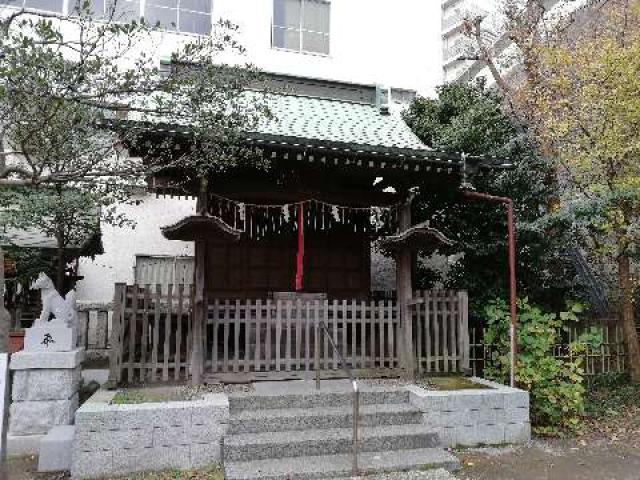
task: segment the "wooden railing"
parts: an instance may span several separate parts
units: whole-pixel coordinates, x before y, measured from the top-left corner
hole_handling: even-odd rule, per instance
[[[466,292],[450,291],[420,291],[415,293],[412,301],[414,320],[414,340],[418,374],[429,373],[450,373],[463,372],[469,368],[468,298]]]
[[[314,327],[317,321],[324,321],[333,341],[339,346],[350,368],[361,374],[385,370],[390,372],[399,368],[397,345],[399,322],[395,301],[325,300],[259,300],[215,300],[210,304],[206,345],[210,346],[205,364],[211,373],[288,372],[312,372],[315,368],[315,350]],[[325,336],[320,348],[319,369],[340,371],[339,359],[336,352],[329,349],[329,342]]]
[[[340,359],[325,335],[316,361],[315,327],[318,322],[324,322],[331,339],[339,348],[348,366],[357,376],[398,376],[401,372],[401,327],[396,300],[332,300],[296,297],[280,299],[209,299],[207,321],[204,331],[205,375],[251,378],[303,378],[319,367],[326,375],[341,376]],[[193,290],[182,285],[170,286],[166,291],[158,285],[132,286],[117,284],[114,298],[110,358],[110,378],[115,384],[124,381],[129,383],[180,380],[189,377],[193,316]],[[415,341],[414,350],[419,372],[459,372],[468,365],[468,335],[466,331],[466,294],[454,292],[438,292],[424,291],[416,294],[412,303]]]
[[[124,380],[130,383],[136,382],[180,380],[188,377],[191,337],[193,290],[182,285],[170,285],[164,294],[161,285],[129,286],[122,284],[116,284],[113,306],[113,325],[111,333],[110,370],[110,382],[119,383]]]

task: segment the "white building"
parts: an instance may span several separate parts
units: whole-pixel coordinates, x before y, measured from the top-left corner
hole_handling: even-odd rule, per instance
[[[442,64],[444,82],[456,82],[461,75],[474,61],[466,59],[475,51],[474,40],[465,35],[463,28],[464,21],[482,17],[483,26],[486,30],[486,41],[492,43],[496,40],[492,24],[495,19],[496,6],[494,0],[442,0],[441,6],[442,16],[441,30],[443,63]]]
[[[326,95],[332,98],[353,94],[369,96],[373,86],[383,84],[392,88],[393,116],[418,92],[428,96],[441,81],[438,4],[418,0],[189,0],[124,0],[123,14],[128,18],[144,17],[154,23],[158,21],[166,26],[158,53],[159,58],[166,56],[181,39],[208,34],[218,18],[228,20],[240,26],[239,41],[247,50],[246,60],[265,71],[300,80],[314,91],[310,95]],[[195,201],[191,199],[165,198],[141,191],[137,203],[125,207],[129,217],[136,220],[137,228],[117,228],[106,225],[101,229],[105,254],[81,260],[79,269],[78,300],[84,303],[107,303],[113,299],[113,283],[190,283],[192,276],[193,243],[165,240],[159,227],[171,224],[195,211]],[[74,0],[24,0],[24,6],[66,13]],[[103,8],[100,0],[94,0],[96,9]]]
[[[518,49],[508,37],[501,25],[502,20],[494,2],[486,19],[483,23],[487,36],[486,40],[491,49],[498,70],[507,78],[518,74],[520,65]],[[463,46],[464,42],[462,39],[457,50],[445,55],[444,65],[445,81],[452,82],[472,83],[479,79],[483,79],[488,87],[493,87],[494,79],[485,62],[480,60],[462,61],[455,61],[456,55],[460,57],[459,50],[466,48],[473,53],[475,47],[468,43]],[[585,21],[591,14],[607,4],[606,0],[545,0],[544,5],[546,9],[545,21],[550,27],[567,21],[570,17],[577,22]],[[443,18],[443,48],[446,52],[448,39],[461,36],[456,29],[451,27],[445,28],[445,21]],[[466,0],[443,0],[443,14],[447,4],[447,10],[456,8],[457,4],[467,4]],[[458,16],[452,14],[451,23],[457,25]]]

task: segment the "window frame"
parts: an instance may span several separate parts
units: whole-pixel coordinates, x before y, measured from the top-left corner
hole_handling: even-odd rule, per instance
[[[175,8],[152,5],[153,8],[164,10],[175,11],[175,27],[162,25],[158,27],[168,33],[202,37],[209,36],[213,33],[213,0],[209,0],[209,12],[201,12],[180,7],[181,0],[177,0],[177,5]],[[200,33],[188,31],[184,31],[180,29],[180,18],[181,12],[192,13],[200,15],[208,15],[210,24],[208,33]],[[148,20],[145,15],[149,0],[140,0],[141,10],[141,18]]]
[[[298,0],[300,3],[300,16],[297,28],[275,25],[275,2],[278,0],[273,0],[272,7],[271,34],[271,48],[275,50],[297,53],[308,55],[327,57],[331,57],[331,0]],[[305,3],[314,2],[320,4],[326,5],[328,8],[329,25],[328,32],[322,32],[308,29],[304,27],[304,21]],[[304,49],[304,32],[322,35],[327,39],[328,51],[327,53]],[[276,29],[286,32],[289,31],[298,32],[298,48],[294,49],[275,45],[275,34]]]
[[[17,9],[18,10],[25,9],[32,12],[35,14],[38,12],[49,14],[67,15],[68,9],[68,5],[71,0],[62,0],[61,11],[58,11],[40,8],[26,7],[25,4],[27,0],[20,0],[19,2],[13,3],[7,3],[2,5],[3,8]]]
[[[200,12],[189,9],[179,9],[180,0],[178,0],[178,7],[175,9],[168,7],[155,7],[170,10],[176,10],[176,25],[175,29],[167,28],[161,25],[159,28],[168,33],[173,34],[202,37],[210,36],[213,31],[213,6],[214,0],[208,0],[209,4],[209,12]],[[185,12],[201,15],[208,15],[210,24],[209,32],[207,34],[180,30],[180,26],[179,22],[181,10]],[[65,16],[70,16],[75,14],[75,7],[77,0],[62,0],[62,10],[58,11],[35,8],[25,7],[26,0],[19,0],[19,2],[13,3],[8,3],[3,6],[6,8],[19,10],[27,8],[35,15],[39,13],[54,14],[59,14]],[[142,19],[146,19],[145,14],[148,0],[137,0],[138,11],[138,15],[130,20],[140,21]],[[95,15],[94,22],[104,22],[109,0],[103,0],[102,5],[102,13],[98,12],[94,12]]]

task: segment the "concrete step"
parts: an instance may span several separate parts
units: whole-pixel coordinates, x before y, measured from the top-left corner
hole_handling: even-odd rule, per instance
[[[352,450],[352,428],[340,428],[338,429],[315,429],[309,430],[238,434],[234,435],[226,435],[223,440],[222,457],[224,462],[256,460],[273,458],[329,455],[347,453]],[[438,435],[422,424],[392,425],[361,428],[360,452],[432,448],[440,445]]]
[[[336,454],[338,455],[306,456],[287,458],[276,458],[265,460],[257,460],[242,462],[224,462],[225,480],[274,480],[278,479],[301,480],[306,480],[345,477],[351,477],[353,456],[346,454]],[[358,457],[360,474],[370,474],[380,472],[406,471],[416,469],[444,469],[448,471],[454,471],[460,468],[460,464],[457,458],[443,449],[430,448],[412,449],[413,450],[361,452]]]
[[[246,410],[231,416],[228,429],[228,434],[271,432],[290,430],[298,430],[343,428],[352,424],[352,409],[351,405],[336,407],[301,408]],[[381,404],[363,405],[360,410],[360,425],[364,427],[373,426],[409,424],[418,424],[422,422],[422,415],[420,411],[409,404],[400,403],[398,404]]]
[[[231,415],[246,410],[300,408],[335,407],[351,405],[353,396],[352,392],[346,389],[342,391],[318,391],[298,393],[267,393],[233,394],[229,395],[229,406]],[[409,392],[401,389],[371,389],[360,392],[360,405],[383,404],[409,403]]]

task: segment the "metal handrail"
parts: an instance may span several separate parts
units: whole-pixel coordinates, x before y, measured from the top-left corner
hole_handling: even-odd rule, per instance
[[[358,464],[358,443],[359,421],[359,388],[356,380],[351,370],[347,365],[341,352],[334,342],[324,321],[318,320],[315,326],[315,357],[314,366],[316,378],[316,389],[320,391],[320,384],[321,380],[319,364],[320,364],[320,340],[319,336],[321,327],[333,350],[338,356],[341,367],[346,373],[351,382],[353,393],[353,463],[352,470],[353,476],[358,476],[359,471]]]

